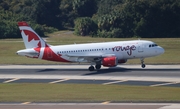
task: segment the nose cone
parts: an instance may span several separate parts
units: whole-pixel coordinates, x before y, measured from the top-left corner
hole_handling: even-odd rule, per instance
[[[160,47],[160,51],[159,49],[160,54],[163,54],[165,52],[164,48]]]
[[[160,47],[159,47],[157,51],[158,55],[160,55],[164,53],[165,52],[164,48]]]

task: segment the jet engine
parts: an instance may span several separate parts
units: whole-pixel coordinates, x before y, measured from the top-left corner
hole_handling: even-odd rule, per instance
[[[106,57],[102,59],[102,65],[106,67],[112,67],[117,66],[118,62],[118,58],[117,60],[116,56],[112,56],[110,57]]]

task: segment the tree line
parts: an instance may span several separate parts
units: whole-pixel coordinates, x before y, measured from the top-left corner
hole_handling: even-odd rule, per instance
[[[117,38],[137,37],[148,38],[180,37],[180,0],[0,0],[0,38],[16,38],[21,37],[17,25],[17,21],[28,21],[31,25],[41,36],[45,36],[45,33],[50,33],[59,30],[63,29],[74,28],[75,34],[82,36],[102,37]]]

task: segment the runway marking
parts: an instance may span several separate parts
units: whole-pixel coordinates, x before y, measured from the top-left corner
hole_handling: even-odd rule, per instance
[[[100,103],[106,105],[104,104],[108,104],[112,101],[107,101],[105,102]]]
[[[115,84],[116,83],[125,82],[129,80],[119,80],[121,81],[116,81],[105,83],[102,84],[104,85]]]
[[[167,85],[176,84],[180,83],[180,82],[175,82],[171,83],[164,83],[160,84],[150,85],[152,87],[163,86]]]
[[[15,81],[21,79],[19,78],[13,78],[15,79],[8,80],[3,82],[3,83],[7,83]]]
[[[26,105],[32,103],[30,102],[25,102],[23,103],[20,104]]]
[[[61,80],[60,80],[49,82],[51,84],[57,83],[69,80],[70,79],[63,79]]]

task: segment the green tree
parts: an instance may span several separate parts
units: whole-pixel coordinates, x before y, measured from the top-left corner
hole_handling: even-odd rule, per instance
[[[97,13],[99,16],[111,13],[113,10],[114,12],[115,7],[118,5],[123,3],[123,0],[100,0],[98,3],[98,7],[99,7],[97,11]]]
[[[177,0],[131,0],[109,1],[105,0],[100,2],[98,12],[93,18],[95,18],[98,25],[99,31],[103,31],[104,30],[109,33],[109,32],[113,34],[113,30],[116,28],[119,28],[119,37],[131,37],[135,36],[146,37],[180,37],[180,30],[179,32],[180,26],[180,14],[178,10],[180,10],[180,2]]]
[[[76,19],[78,15],[76,15],[78,14],[73,11],[72,0],[61,0],[60,6],[60,10],[61,12],[59,16],[60,16],[62,24],[64,27],[74,27],[74,19]]]
[[[19,37],[20,34],[18,32],[17,23],[16,21],[19,17],[20,16],[8,11],[1,10],[0,13],[1,17],[0,15],[0,38],[15,38]]]
[[[136,13],[134,21],[136,26],[135,26],[134,30],[134,34],[143,37],[179,37],[180,35],[179,28],[180,30],[180,14],[178,10],[180,10],[180,2],[177,0],[152,0],[150,1],[144,0],[132,4],[131,10],[134,10],[134,13]]]
[[[97,30],[97,26],[93,20],[89,17],[84,17],[80,18],[77,18],[75,21],[75,34],[83,36],[90,35],[94,35],[95,34]]]
[[[68,27],[74,27],[74,20],[79,17],[92,17],[92,15],[96,13],[97,9],[97,1],[95,0],[62,0],[60,5],[61,15],[60,14],[61,18],[63,25],[64,25]]]
[[[72,3],[73,9],[78,16],[81,17],[92,17],[93,14],[96,13],[97,7],[97,1],[95,0],[73,0]]]

